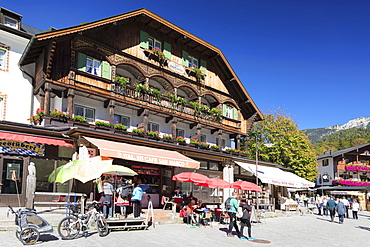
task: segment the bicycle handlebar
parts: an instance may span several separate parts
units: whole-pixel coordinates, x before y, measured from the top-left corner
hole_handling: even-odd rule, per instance
[[[13,206],[9,205],[8,206],[13,214],[15,214],[15,212],[12,207]]]

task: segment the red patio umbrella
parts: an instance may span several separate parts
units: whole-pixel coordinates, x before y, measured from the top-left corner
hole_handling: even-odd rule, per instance
[[[205,183],[205,182],[210,179],[208,177],[204,175],[199,173],[189,172],[182,172],[184,173],[180,173],[174,176],[173,176],[172,180],[178,181],[189,182],[200,184]]]
[[[251,182],[243,181],[237,181],[233,183],[231,183],[231,188],[252,191],[262,192],[262,189],[255,184]]]
[[[210,178],[204,183],[195,183],[196,185],[201,186],[207,187],[210,188],[230,188],[230,183],[222,179],[214,178]]]

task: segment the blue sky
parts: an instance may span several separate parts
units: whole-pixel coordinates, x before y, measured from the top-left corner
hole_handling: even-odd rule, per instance
[[[352,119],[359,117],[369,117],[370,93],[370,1],[326,0],[226,0],[168,1],[160,0],[154,1],[130,0],[90,1],[52,1],[40,0],[34,1],[16,0],[4,2],[1,6],[23,15],[23,22],[43,30],[50,27],[61,28],[77,25],[82,22],[90,22],[141,8],[145,8],[204,40],[221,49],[248,92],[261,111],[265,112],[280,108],[289,114],[298,124],[300,129],[325,127],[337,124],[343,124]]]

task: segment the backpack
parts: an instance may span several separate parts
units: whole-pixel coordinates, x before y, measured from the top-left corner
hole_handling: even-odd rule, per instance
[[[227,211],[231,210],[231,203],[230,205],[231,198],[229,197],[225,202],[225,210]]]

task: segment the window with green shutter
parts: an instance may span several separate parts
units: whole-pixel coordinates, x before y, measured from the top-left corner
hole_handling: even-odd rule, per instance
[[[189,54],[188,56],[188,52],[184,51],[182,51],[182,65],[186,67],[189,67],[189,63],[188,58]]]
[[[103,61],[102,64],[102,77],[106,79],[111,79],[111,69],[110,65],[107,61]]]
[[[238,120],[238,110],[235,108],[233,108],[233,119]]]
[[[169,43],[165,42],[164,43],[164,48],[163,52],[165,56],[167,59],[171,60],[171,45]]]
[[[206,66],[206,61],[205,61],[201,59],[200,62],[200,69],[205,76],[207,71]]]
[[[148,49],[149,48],[148,41],[149,36],[148,33],[141,30],[140,31],[140,47],[146,49]]]
[[[86,71],[86,60],[87,56],[86,55],[82,53],[78,53],[77,69],[81,71],[87,72]]]

